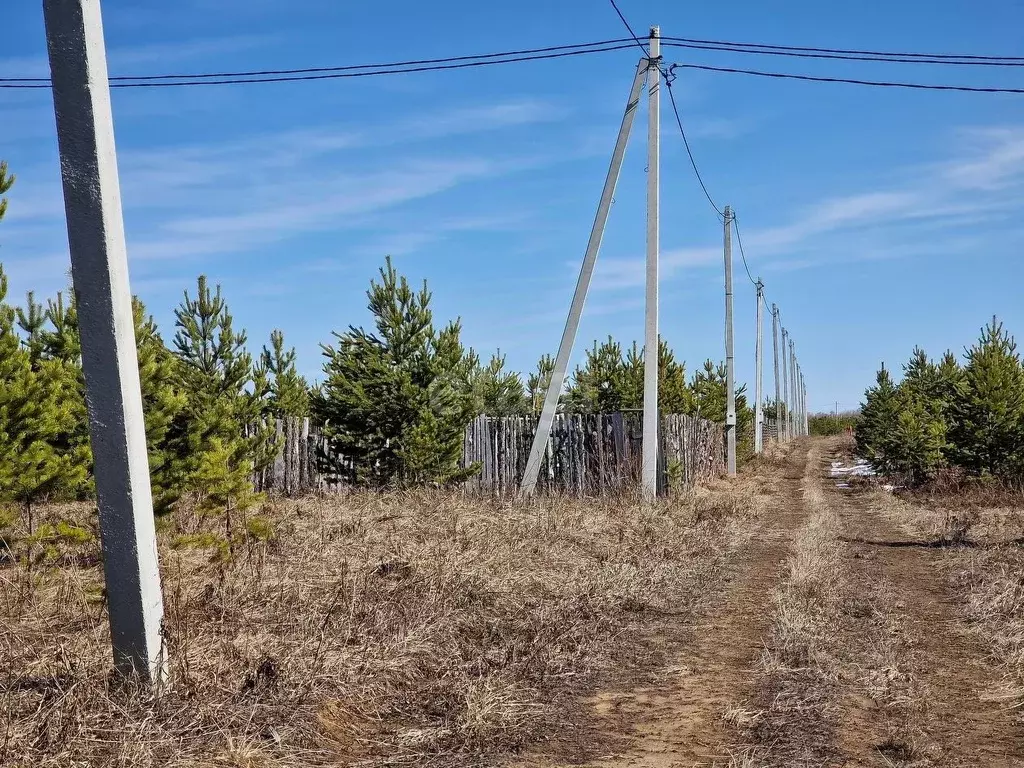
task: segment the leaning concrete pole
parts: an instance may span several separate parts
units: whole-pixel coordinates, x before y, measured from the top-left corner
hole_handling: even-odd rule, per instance
[[[782,391],[780,374],[779,333],[779,313],[777,305],[773,303],[772,308],[773,330],[774,381],[775,385],[775,403],[776,437],[777,442],[782,442],[782,422],[781,413]]]
[[[756,286],[756,330],[755,353],[755,454],[763,454],[763,435],[764,417],[762,400],[763,374],[763,290],[764,286],[759,277]]]
[[[648,66],[648,60],[644,58],[639,62],[619,131],[597,211],[557,354],[555,364],[545,397],[540,418],[520,488],[523,495],[532,495],[535,490],[543,458],[546,450],[569,362],[605,229]]]
[[[781,424],[781,441],[788,442],[791,436],[789,428],[789,383],[790,377],[789,372],[788,333],[784,326],[781,331],[782,343],[782,377],[783,399],[782,404],[783,414],[780,420]]]
[[[726,432],[727,468],[729,476],[735,476],[737,472],[736,449],[736,430],[737,424],[736,411],[733,313],[733,279],[731,237],[733,214],[731,207],[727,205],[724,210],[724,248],[725,270],[725,341],[727,402],[726,407]]]
[[[660,28],[652,27],[650,31],[649,51],[652,63],[648,70],[649,119],[648,132],[646,295],[642,451],[641,493],[645,499],[652,499],[657,495],[660,428],[658,387],[660,350],[659,323],[659,252],[660,248],[659,225],[660,188]]]
[[[114,660],[118,670],[156,684],[162,681],[166,670],[161,631],[163,613],[143,412],[103,34],[99,0],[43,0],[74,286],[77,300],[85,382]]]

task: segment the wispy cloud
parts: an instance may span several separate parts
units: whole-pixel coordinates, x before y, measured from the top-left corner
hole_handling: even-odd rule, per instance
[[[374,212],[444,191],[464,182],[485,177],[495,172],[496,166],[487,160],[466,159],[442,161],[410,161],[400,168],[362,173],[343,173],[304,183],[298,179],[260,192],[257,196],[263,198],[257,205],[249,204],[240,210],[211,215],[186,215],[158,225],[148,237],[133,244],[132,253],[136,258],[149,259],[207,255],[242,251],[255,245],[284,240],[298,233],[342,227],[345,217]]]
[[[119,155],[122,195],[133,259],[163,259],[227,254],[311,232],[355,227],[400,204],[442,193],[469,182],[539,167],[559,158],[504,153],[475,156],[447,146],[431,155],[413,147],[382,156],[379,151],[398,142],[432,141],[562,118],[566,113],[537,100],[519,99],[506,102],[434,110],[413,121],[405,119],[369,131],[362,127],[315,126],[247,137],[229,142],[123,149]],[[34,228],[57,225],[63,208],[56,170],[40,166],[24,174],[32,183],[19,183],[19,194],[5,225],[5,237],[15,240]],[[377,220],[377,226],[404,234],[380,236],[397,253],[410,252],[450,232],[498,227],[498,222],[449,218],[406,229],[392,222]]]
[[[111,75],[140,75],[151,74],[150,65],[158,65],[163,72],[169,66],[201,61],[262,47],[275,40],[271,35],[237,35],[134,46],[113,46],[107,49],[108,67]],[[48,61],[45,55],[0,58],[0,71],[7,77],[47,78],[50,74]]]
[[[775,271],[803,269],[828,264],[903,258],[939,252],[953,254],[959,249],[980,248],[979,238],[970,231],[983,223],[1013,222],[1024,199],[1024,126],[1003,126],[958,130],[952,157],[945,161],[902,169],[903,182],[885,188],[838,195],[797,211],[788,223],[742,231],[747,252],[762,268]],[[663,251],[662,276],[669,277],[683,270],[717,266],[721,258],[720,245]],[[629,288],[644,282],[644,261],[643,257],[610,259],[599,267],[598,287],[605,289]]]

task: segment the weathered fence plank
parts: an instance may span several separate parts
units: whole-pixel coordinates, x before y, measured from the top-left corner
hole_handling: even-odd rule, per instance
[[[542,464],[538,487],[543,492],[566,493],[580,496],[633,490],[639,481],[642,429],[639,413],[614,413],[610,414],[557,414],[552,425],[551,438]],[[535,430],[534,418],[479,416],[466,427],[463,448],[463,463],[467,467],[478,464],[480,469],[465,485],[468,492],[507,495],[515,494],[525,469]],[[673,480],[687,487],[708,481],[725,471],[724,428],[700,418],[677,414],[662,416],[659,464],[659,488],[664,491]],[[321,474],[318,467],[319,456],[336,460],[320,430],[306,418],[290,417],[276,420],[277,454],[269,467],[254,477],[256,490],[290,495],[341,488],[341,484]],[[774,439],[774,423],[765,424],[766,439]]]

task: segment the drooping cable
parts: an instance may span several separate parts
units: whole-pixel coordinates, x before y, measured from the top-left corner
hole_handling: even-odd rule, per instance
[[[721,220],[724,220],[724,213],[715,202],[711,196],[703,180],[687,139],[672,86],[675,77],[670,68],[663,73],[675,119],[694,173],[706,198]]]
[[[673,65],[678,68],[736,74],[743,74],[768,78],[825,83],[836,83],[887,88],[979,93],[1024,94],[1024,89],[1018,88],[949,85],[869,80],[796,74],[694,64],[681,63]]]
[[[111,88],[145,88],[311,81],[356,78],[384,75],[453,70],[522,62],[564,58],[616,51],[632,47],[632,41],[626,39],[516,52],[509,52],[428,60],[420,62],[398,62],[388,65],[379,64],[285,70],[256,70],[249,72],[221,73],[206,73],[183,75],[124,76],[110,78]],[[16,89],[20,88],[35,89],[50,88],[49,78],[0,78],[0,88]]]

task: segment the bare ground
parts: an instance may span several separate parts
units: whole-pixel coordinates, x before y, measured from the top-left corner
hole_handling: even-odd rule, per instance
[[[940,539],[909,534],[877,501],[880,493],[840,490],[826,476],[829,459],[844,455],[848,447],[839,441],[798,444],[776,470],[758,532],[733,555],[727,581],[718,600],[690,630],[691,641],[673,654],[656,684],[605,691],[592,699],[593,712],[607,735],[619,735],[619,748],[590,759],[588,766],[671,768],[783,766],[930,766],[1007,768],[1024,765],[1024,736],[1014,707],[1023,697],[1007,702],[1007,671],[995,664],[991,648],[963,608],[966,598],[950,571]],[[536,760],[529,764],[551,765],[558,761]]]
[[[887,593],[876,605],[886,606],[890,615],[885,623],[902,668],[872,671],[897,676],[904,701],[892,697],[889,710],[879,713],[879,700],[849,695],[842,737],[847,766],[880,766],[905,765],[1007,768],[1024,765],[1024,734],[1009,709],[992,697],[1002,681],[1000,671],[992,664],[988,649],[969,628],[958,608],[962,597],[944,576],[947,553],[935,539],[909,535],[874,503],[875,493],[845,493],[840,507],[847,532],[850,576],[853,581]],[[866,632],[850,643],[862,649],[852,660],[871,663],[872,654],[862,651]]]
[[[745,716],[740,700],[750,690],[771,618],[770,597],[782,580],[792,532],[800,523],[805,512],[799,496],[808,447],[798,445],[790,455],[754,469],[764,490],[761,524],[732,555],[723,590],[697,625],[688,630],[689,641],[673,655],[656,684],[603,692],[591,701],[595,714],[604,724],[603,731],[626,734],[626,748],[616,753],[602,755],[587,765],[665,768],[672,766],[727,766],[733,750],[730,721]]]

